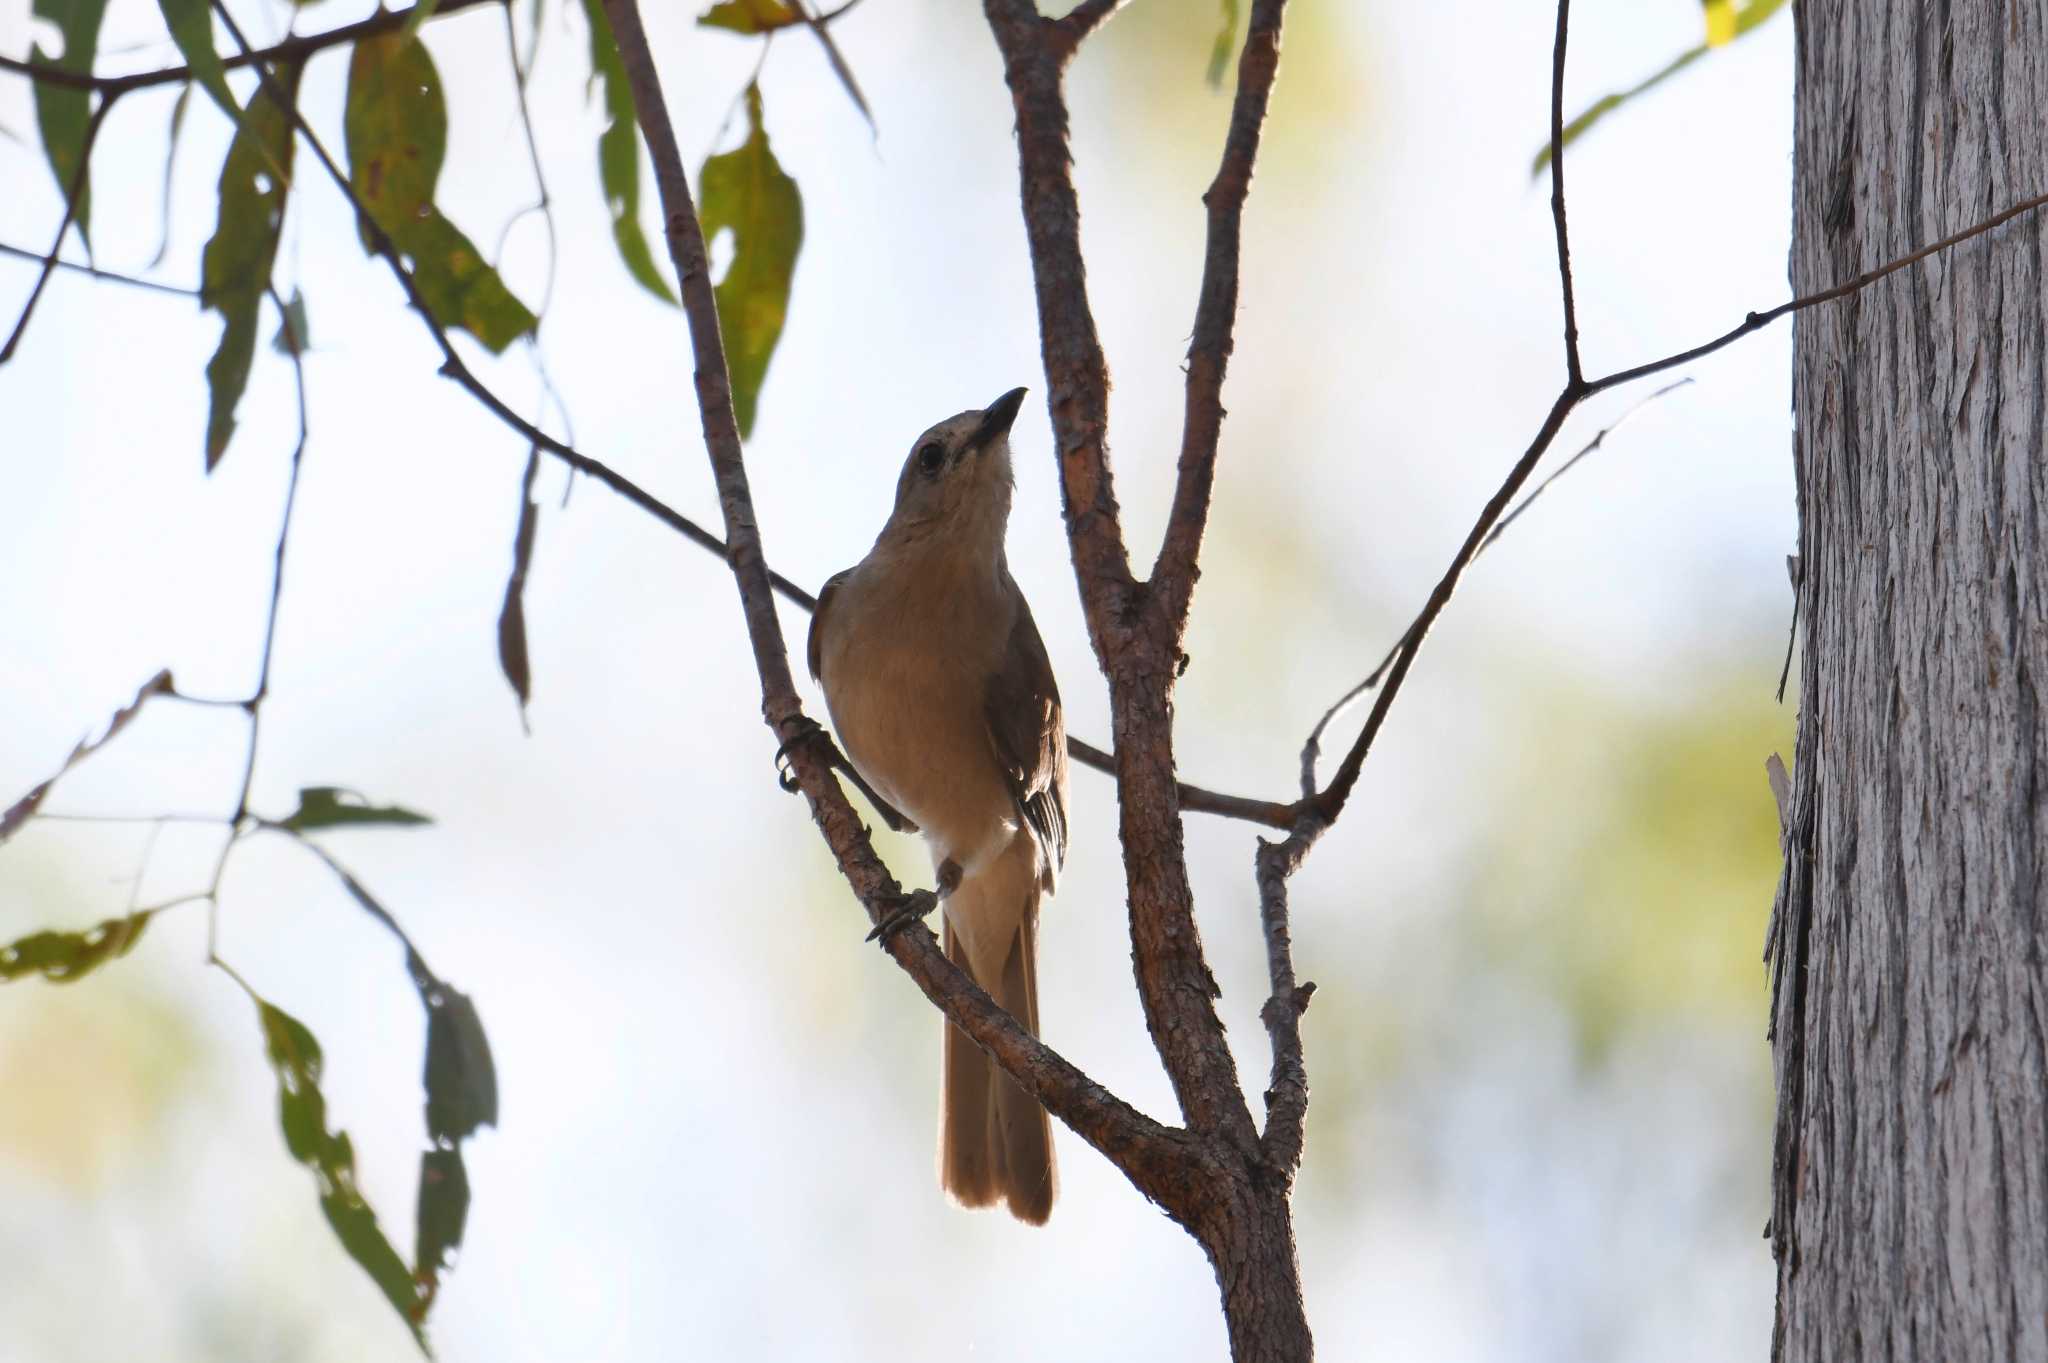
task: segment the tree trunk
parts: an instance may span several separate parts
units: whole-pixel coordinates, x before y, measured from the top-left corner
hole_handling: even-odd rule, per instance
[[[2048,1359],[2048,976],[2044,976],[2041,863],[2048,827],[2038,783],[2048,759],[2038,688],[2048,672],[2043,546],[2048,537],[2048,479],[2044,479],[2042,218],[2030,214],[1839,303],[1800,314],[1795,336],[1795,452],[1801,515],[1799,611],[1806,630],[1785,874],[1773,926],[1778,1107],[1772,1235],[1778,1270],[1776,1359]],[[1802,295],[1842,281],[2048,187],[2048,41],[2041,4],[2008,0],[1799,0],[1793,286]]]

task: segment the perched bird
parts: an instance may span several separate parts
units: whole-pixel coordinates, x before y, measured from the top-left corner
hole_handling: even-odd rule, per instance
[[[943,907],[943,943],[948,956],[1035,1036],[1039,1030],[1036,946],[1041,897],[1054,891],[1066,848],[1067,749],[1060,699],[1044,646],[1023,596],[1008,570],[1004,543],[1014,483],[1008,436],[1026,391],[1019,387],[988,406],[940,421],[916,440],[898,478],[894,509],[867,557],[825,584],[811,626],[807,654],[847,758],[872,791],[914,823],[929,843],[938,891],[912,897],[927,912],[934,899]],[[1005,1204],[1023,1222],[1044,1224],[1054,1199],[1056,1180],[1047,1113],[950,1023],[944,1033],[938,1163],[941,1186],[965,1207]]]

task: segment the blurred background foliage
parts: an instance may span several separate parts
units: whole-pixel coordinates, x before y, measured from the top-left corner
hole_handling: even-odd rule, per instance
[[[533,737],[523,740],[493,647],[526,451],[450,388],[334,193],[304,183],[277,256],[309,301],[313,430],[255,802],[280,817],[305,785],[356,788],[434,815],[431,829],[335,829],[328,839],[477,1003],[499,1060],[505,1121],[469,1146],[476,1207],[433,1326],[444,1358],[745,1358],[1223,1357],[1213,1284],[1197,1250],[1076,1141],[1062,1137],[1065,1200],[1043,1235],[945,1207],[930,1184],[936,1022],[872,947],[796,801],[777,793],[723,568],[547,468],[528,596]],[[1698,368],[1699,385],[1646,411],[1490,553],[1438,633],[1348,818],[1295,883],[1313,1106],[1297,1209],[1310,1310],[1325,1357],[1721,1359],[1765,1347],[1770,1096],[1761,943],[1778,861],[1764,756],[1790,752],[1792,704],[1775,705],[1791,525],[1783,335],[1767,335]],[[1220,788],[1284,798],[1307,725],[1381,655],[1534,422],[1557,361],[1547,218],[1526,171],[1546,110],[1548,12],[1296,2],[1247,229],[1248,274],[1214,523],[1179,705],[1185,775]],[[277,1093],[245,998],[204,969],[206,907],[166,913],[131,954],[75,984],[0,987],[0,1287],[11,1359],[370,1360],[417,1356],[406,1331],[342,1254],[276,1132]],[[869,0],[833,29],[875,112],[872,136],[815,45],[785,34],[758,75],[776,158],[803,191],[804,241],[749,451],[774,562],[810,585],[866,548],[904,443],[933,417],[1035,377],[1036,347],[1001,72],[972,7]],[[0,533],[8,648],[0,660],[0,797],[29,788],[159,665],[208,694],[247,686],[293,422],[289,365],[259,346],[230,461],[200,475],[213,318],[62,275],[0,389],[20,433]],[[1573,205],[1590,365],[1647,358],[1783,295],[1790,33],[1771,24],[1574,147]],[[1118,384],[1114,442],[1135,554],[1148,556],[1164,517],[1206,184],[1228,108],[1204,80],[1219,9],[1137,1],[1084,52],[1071,80],[1091,282]],[[678,316],[621,267],[580,6],[544,7],[531,92],[556,206],[559,279],[537,343],[472,362],[531,414],[543,354],[582,447],[710,519]],[[223,885],[222,952],[322,1039],[328,1112],[351,1130],[362,1186],[401,1226],[415,1187],[422,1022],[398,949],[292,847],[252,842]],[[1133,1102],[1172,1112],[1131,988],[1109,785],[1077,772],[1074,864],[1048,919],[1045,1015],[1052,1042]],[[204,882],[219,831],[37,821],[0,851],[0,938],[91,923]],[[451,109],[442,199],[480,245],[533,196],[493,6],[426,25]],[[239,773],[235,716],[154,709],[58,788],[52,810],[218,810]],[[1195,818],[1188,833],[1203,926],[1248,1092],[1266,1073],[1249,829]],[[1077,733],[1104,738],[1104,707],[1067,571],[1043,429],[1021,429],[1014,560],[1048,638]],[[132,270],[156,247],[168,89],[111,116],[95,179],[95,259]],[[687,149],[736,147],[758,43],[648,7]],[[1587,109],[1702,41],[1699,4],[1578,5],[1568,108]],[[195,281],[230,123],[199,100],[174,179],[166,278]],[[41,248],[62,204],[33,141],[1,146],[0,240]],[[176,60],[152,6],[114,0],[100,50],[137,69]],[[518,225],[496,259],[509,289],[535,302],[551,274],[541,232]],[[308,65],[303,105],[338,145],[345,58]],[[14,0],[0,6],[0,52],[46,34]],[[0,78],[0,127],[34,127],[24,83]],[[916,875],[921,846],[880,834],[890,864]],[[33,272],[0,260],[1,316]],[[367,13],[324,0],[302,28]],[[245,6],[270,42],[288,16]]]

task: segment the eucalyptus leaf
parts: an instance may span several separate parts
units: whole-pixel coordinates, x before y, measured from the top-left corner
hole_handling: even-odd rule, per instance
[[[612,30],[600,0],[584,0],[591,41],[592,82],[602,85],[607,122],[598,142],[599,181],[611,217],[615,245],[631,277],[650,293],[672,305],[678,300],[658,268],[640,221],[640,139],[633,98]]]
[[[91,114],[91,94],[89,90],[34,80],[32,96],[45,154],[61,194],[71,202],[74,183],[79,187],[72,217],[83,240],[90,241],[90,171],[81,172]],[[30,62],[84,75],[92,71],[107,0],[33,0],[31,15],[54,24],[63,40],[62,56],[47,54],[38,43],[31,48]]]
[[[431,818],[402,807],[373,805],[356,793],[331,786],[301,788],[297,810],[279,822],[281,827],[295,833],[340,826],[381,824],[385,825],[414,826],[431,824]]]
[[[295,140],[290,110],[277,104],[273,90],[294,101],[302,63],[285,63],[275,69],[274,79],[255,92],[231,144],[219,179],[217,225],[202,257],[201,306],[219,312],[225,322],[221,338],[206,371],[211,400],[204,457],[209,474],[219,463],[235,430],[234,410],[246,388],[254,353],[259,309],[269,286],[281,235]]]
[[[318,1042],[302,1023],[259,997],[256,1001],[268,1057],[278,1080],[280,1125],[291,1156],[314,1172],[322,1211],[343,1248],[371,1278],[426,1352],[424,1318],[427,1300],[412,1272],[380,1229],[374,1212],[358,1188],[352,1144],[345,1132],[329,1130],[320,1086],[323,1058]]]
[[[1713,50],[1719,43],[1702,42],[1680,54],[1643,81],[1627,89],[1605,95],[1570,121],[1563,129],[1562,144],[1568,146],[1602,119],[1627,103],[1652,90]],[[1755,30],[1784,6],[1786,0],[1751,0],[1735,12],[1726,41],[1738,39]],[[1547,140],[1532,159],[1531,178],[1541,175],[1549,165],[1551,149]]]
[[[0,981],[12,981],[35,973],[55,983],[72,982],[109,961],[126,955],[140,938],[152,914],[145,912],[105,921],[83,932],[40,931],[0,947]]]
[[[495,354],[538,323],[466,236],[434,205],[433,197],[446,152],[447,112],[441,81],[424,44],[399,32],[363,37],[353,46],[343,124],[352,188],[368,214],[410,264],[414,282],[433,320],[443,327],[467,330]],[[358,224],[366,251],[375,249],[368,224]]]
[[[795,266],[803,236],[803,209],[798,187],[776,161],[764,126],[762,100],[757,83],[744,92],[749,134],[738,148],[709,158],[701,173],[701,222],[707,245],[728,230],[734,235],[731,264],[714,292],[731,375],[735,411],[742,436],[750,435],[765,374],[784,327]]]

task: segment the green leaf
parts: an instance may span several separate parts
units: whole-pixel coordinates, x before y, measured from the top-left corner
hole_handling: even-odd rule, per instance
[[[279,353],[287,355],[303,355],[310,347],[310,336],[307,306],[302,290],[295,286],[290,298],[285,302],[278,330],[272,341],[272,348]]]
[[[591,38],[592,81],[603,83],[607,123],[597,143],[600,184],[610,213],[616,246],[631,276],[651,293],[672,305],[677,298],[659,271],[639,220],[640,180],[640,141],[634,102],[602,0],[584,0]]]
[[[270,94],[272,84],[289,100],[295,99],[301,63],[285,63],[274,69],[275,80],[256,92],[232,142],[219,179],[217,227],[202,256],[201,305],[219,312],[225,324],[219,344],[206,370],[211,399],[206,445],[206,469],[210,473],[222,458],[235,428],[234,412],[247,384],[254,352],[258,311],[269,286],[281,232],[295,140],[289,108],[279,106]]]
[[[295,833],[338,826],[373,824],[411,826],[431,824],[431,818],[401,807],[371,805],[357,793],[330,786],[301,788],[298,808],[284,820],[279,821],[281,827]]]
[[[415,953],[408,962],[428,1012],[428,1030],[423,1080],[426,1096],[425,1114],[428,1133],[438,1145],[466,1139],[481,1125],[496,1125],[498,1100],[494,1061],[474,1002],[430,973]]]
[[[495,354],[538,325],[535,316],[514,296],[468,238],[434,206],[433,195],[446,152],[447,113],[439,76],[424,45],[395,32],[362,38],[353,47],[344,119],[352,188],[369,215],[410,263],[414,281],[433,319],[443,327],[467,330]],[[366,250],[375,250],[368,225],[358,224]]]
[[[760,34],[791,26],[804,21],[796,9],[784,0],[721,0],[697,19],[698,26],[721,29],[742,34]]]
[[[61,193],[69,202],[75,180],[79,188],[73,217],[81,238],[89,243],[90,205],[90,173],[80,176],[91,112],[90,91],[38,81],[33,82],[33,98],[45,153]],[[79,73],[91,73],[107,0],[33,0],[32,16],[54,23],[63,38],[63,56],[54,58],[38,45],[32,46],[30,62]]]
[[[1213,88],[1220,89],[1227,74],[1240,14],[1239,0],[1222,0],[1222,24],[1212,48],[1207,74],[1207,82]]]
[[[1604,96],[1568,123],[1563,130],[1562,143],[1567,146],[1607,115],[1628,102],[1650,91],[1711,51],[1710,43],[1703,42],[1674,58],[1665,66],[1635,86]],[[1752,32],[1784,6],[1786,0],[1749,0],[1734,16],[1729,42]],[[1549,165],[1551,150],[1547,140],[1532,160],[1531,178],[1541,175]]]
[[[209,0],[159,0],[159,5],[170,33],[196,80],[239,128],[243,114],[227,82],[224,64],[215,47]]]
[[[422,1291],[430,1298],[438,1289],[440,1274],[448,1268],[449,1254],[461,1245],[471,1195],[461,1151],[453,1147],[428,1149],[421,1157],[416,1218],[415,1262]]]
[[[423,1322],[428,1300],[408,1267],[379,1228],[374,1212],[358,1190],[352,1145],[345,1132],[328,1130],[320,1080],[323,1060],[318,1042],[303,1024],[260,998],[256,998],[267,1054],[278,1079],[281,1129],[292,1157],[315,1172],[322,1210],[346,1252],[363,1268],[412,1331],[423,1352],[427,1351]]]
[[[701,174],[702,226],[707,246],[724,230],[734,235],[732,262],[714,292],[731,375],[735,411],[743,437],[751,433],[763,380],[785,322],[794,270],[803,235],[802,201],[797,186],[776,162],[762,120],[762,103],[758,84],[750,84],[745,93],[749,133],[740,147],[707,160]]]
[[[540,450],[536,445],[530,452],[522,483],[521,510],[515,533],[512,568],[507,581],[498,622],[498,649],[501,666],[519,701],[523,723],[526,706],[530,699],[531,681],[523,600],[523,593],[537,532],[538,505],[531,494],[538,470]]]
[[[139,939],[151,915],[146,912],[101,922],[88,931],[65,933],[47,931],[35,933],[0,947],[0,981],[11,981],[34,973],[59,984],[74,981],[108,961],[127,955]]]

